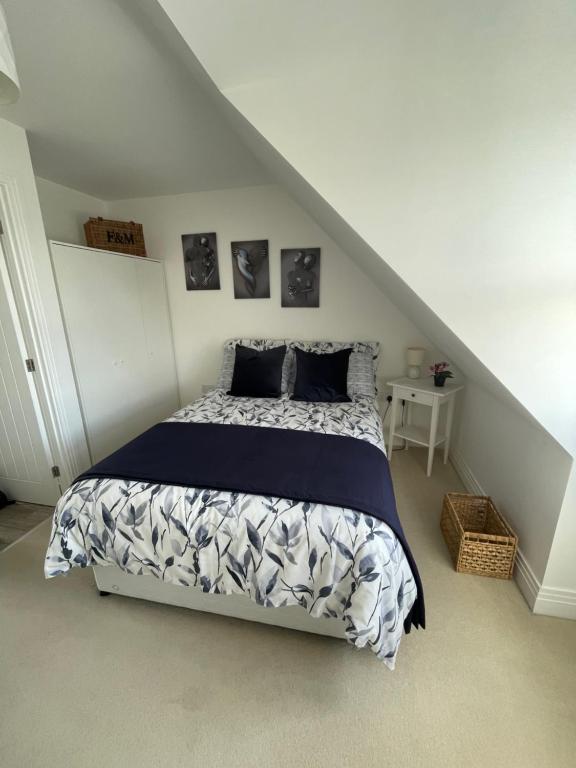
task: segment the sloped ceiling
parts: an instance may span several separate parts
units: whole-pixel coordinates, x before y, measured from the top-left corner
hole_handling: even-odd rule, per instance
[[[545,8],[519,0],[447,0],[427,5],[411,0],[400,3],[390,0],[334,0],[329,5],[298,0],[289,3],[225,0],[213,4],[206,0],[157,0],[227,102],[227,115],[251,146],[318,221],[465,373],[480,381],[534,419],[572,455],[576,455],[576,377],[576,356],[567,352],[576,336],[576,233],[573,214],[575,208],[576,122],[571,96],[576,65],[576,6],[553,0]],[[540,382],[557,379],[563,388],[551,397]]]
[[[0,117],[26,127],[36,174],[106,200],[136,196],[148,196],[252,185],[270,182],[269,174],[226,124],[202,89],[188,75],[166,46],[159,46],[157,32],[143,5],[116,0],[3,0],[23,91],[18,103],[0,108]]]
[[[19,103],[0,109],[0,115],[27,128],[36,172],[40,175],[104,199],[169,194],[281,181],[298,201],[459,368],[538,423],[573,455],[576,451],[576,397],[546,396],[538,381],[559,375],[565,393],[576,391],[575,356],[566,355],[573,321],[575,229],[573,221],[576,187],[567,170],[576,166],[569,76],[576,68],[576,8],[551,0],[545,15],[523,0],[446,0],[427,6],[415,0],[334,0],[330,3],[187,0],[51,0],[4,0],[24,93]]]

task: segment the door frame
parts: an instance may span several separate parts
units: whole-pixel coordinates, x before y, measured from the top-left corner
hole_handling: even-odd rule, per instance
[[[54,352],[41,291],[16,179],[0,173],[0,219],[3,231],[4,254],[14,301],[15,323],[21,334],[28,357],[35,361],[36,372],[29,377],[29,385],[34,391],[38,404],[38,417],[46,436],[48,456],[52,461],[51,466],[58,466],[60,471],[59,484],[62,491],[82,472],[81,458],[83,446],[73,439],[65,401],[61,390]]]

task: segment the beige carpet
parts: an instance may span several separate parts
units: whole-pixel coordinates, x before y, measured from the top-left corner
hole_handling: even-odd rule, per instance
[[[53,509],[49,507],[23,502],[17,502],[0,509],[0,551],[12,545],[26,533],[31,530],[43,521],[52,516]]]
[[[367,652],[357,652],[344,642],[112,596],[100,599],[88,570],[46,582],[41,571],[50,524],[45,523],[0,556],[0,765],[4,768],[33,768],[43,766],[156,767],[196,766],[245,768],[259,766],[317,768],[408,766],[413,767],[567,768],[576,765],[576,623],[531,615],[514,583],[456,574],[451,568],[438,525],[442,494],[460,486],[452,469],[436,465],[432,479],[424,477],[422,451],[395,452],[393,468],[400,511],[427,590],[428,630],[405,637],[394,674]]]

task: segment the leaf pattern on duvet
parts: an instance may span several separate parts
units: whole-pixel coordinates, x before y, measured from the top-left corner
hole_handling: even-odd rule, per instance
[[[168,582],[214,594],[243,594],[268,609],[296,604],[313,616],[342,622],[349,642],[358,647],[368,647],[392,668],[403,631],[403,620],[414,602],[416,591],[410,568],[392,531],[381,521],[348,509],[307,502],[206,489],[186,489],[138,481],[90,480],[71,485],[57,504],[45,565],[46,577],[61,575],[73,567],[111,564],[133,574],[147,574]],[[173,415],[169,420],[247,424],[351,435],[383,448],[381,425],[374,399],[360,396],[347,404],[305,404],[283,397],[274,402],[226,396],[222,390],[216,390]]]

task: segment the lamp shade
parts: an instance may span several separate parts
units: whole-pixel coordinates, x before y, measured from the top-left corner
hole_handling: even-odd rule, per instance
[[[407,348],[406,353],[406,361],[408,365],[413,366],[418,366],[422,365],[424,359],[424,355],[426,350],[422,348]]]
[[[0,4],[0,104],[8,104],[14,102],[18,99],[20,92],[20,86],[16,69],[14,56],[8,31],[6,19],[4,11]]]

